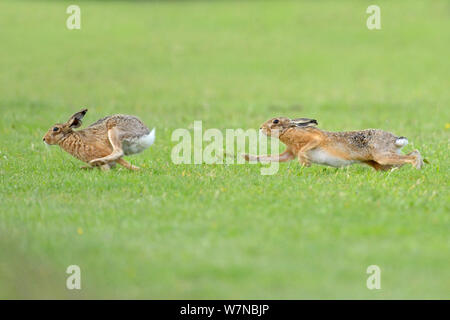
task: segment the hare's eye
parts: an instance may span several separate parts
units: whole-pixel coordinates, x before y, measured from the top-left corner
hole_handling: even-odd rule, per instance
[[[274,125],[275,124],[279,123],[279,121],[280,120],[276,119],[274,120],[273,121]]]
[[[54,127],[53,130],[53,132],[56,132],[60,129],[58,127]]]

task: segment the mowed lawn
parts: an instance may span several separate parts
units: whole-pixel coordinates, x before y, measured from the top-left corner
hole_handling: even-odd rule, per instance
[[[448,1],[376,1],[381,8],[382,30],[369,31],[366,27],[366,1],[135,1],[76,1],[81,7],[81,30],[66,29],[66,7],[74,1],[6,1],[0,2],[0,298],[155,298],[393,299],[450,298],[449,140],[450,116],[450,14]],[[260,176],[261,165],[176,165],[171,162],[172,132],[178,128],[192,128],[194,120],[203,120],[203,128],[257,129],[263,121],[276,116],[317,118],[321,128],[332,131],[380,128],[409,138],[405,153],[417,148],[431,163],[420,171],[408,166],[392,172],[375,172],[371,168],[357,165],[342,169],[314,166],[303,169],[296,161],[282,164],[277,175]],[[79,170],[82,163],[55,146],[46,148],[41,137],[54,123],[63,121],[83,107],[89,108],[84,126],[108,114],[121,113],[138,115],[149,127],[156,127],[157,142],[151,149],[128,159],[144,169],[132,173],[121,168],[108,172]],[[82,290],[66,290],[67,266],[80,265],[82,276]],[[368,265],[381,267],[381,290],[368,290],[366,284]]]

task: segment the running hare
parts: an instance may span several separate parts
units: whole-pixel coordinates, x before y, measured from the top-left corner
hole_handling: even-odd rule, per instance
[[[89,165],[83,168],[99,167],[103,170],[108,170],[113,167],[117,163],[131,170],[138,170],[139,168],[129,163],[122,158],[124,156],[139,153],[151,146],[154,142],[155,138],[155,128],[151,131],[135,116],[119,114],[105,117],[101,119],[84,129],[76,131],[74,129],[81,126],[83,118],[88,110],[84,109],[71,116],[67,122],[62,124],[56,124],[50,128],[43,138],[44,142],[50,145],[58,144],[63,149],[75,157]]]
[[[400,153],[401,148],[408,144],[408,140],[404,137],[398,137],[388,132],[377,129],[370,129],[358,131],[340,132],[329,132],[318,129],[316,120],[304,118],[296,119],[291,119],[284,117],[269,119],[261,126],[260,131],[266,135],[277,138],[287,146],[286,151],[279,155],[273,156],[265,156],[243,155],[247,161],[278,161],[283,162],[291,160],[297,157],[299,162],[305,166],[309,166],[313,163],[335,167],[340,167],[350,165],[354,163],[363,163],[372,167],[376,170],[386,170],[406,164],[410,164],[419,169],[423,166],[424,162],[418,150],[416,150],[406,155]]]

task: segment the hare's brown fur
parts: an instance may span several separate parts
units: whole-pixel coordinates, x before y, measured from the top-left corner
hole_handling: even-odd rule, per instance
[[[154,139],[154,131],[150,132],[148,128],[135,116],[117,114],[103,118],[99,120],[83,130],[72,130],[81,126],[81,121],[88,109],[83,109],[72,116],[66,123],[60,124],[56,124],[51,128],[47,132],[43,139],[47,144],[57,144],[63,149],[80,160],[89,164],[88,167],[97,166],[107,170],[118,163],[129,169],[134,170],[140,169],[125,161],[122,157],[126,155],[140,152],[151,145]]]
[[[418,169],[423,166],[423,160],[420,153],[416,150],[407,155],[400,154],[400,150],[407,142],[406,138],[396,136],[391,133],[377,129],[370,129],[358,131],[340,132],[330,132],[322,130],[316,127],[318,121],[305,118],[297,119],[291,119],[283,117],[269,119],[262,125],[260,130],[266,135],[278,138],[287,146],[286,151],[277,156],[261,156],[243,155],[248,160],[255,161],[288,161],[297,157],[299,162],[305,166],[309,166],[313,163],[328,165],[338,167],[349,165],[355,163],[363,163],[372,167],[376,170],[386,170],[406,164],[411,164]]]

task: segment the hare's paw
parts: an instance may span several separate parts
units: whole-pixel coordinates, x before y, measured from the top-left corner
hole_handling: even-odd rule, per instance
[[[300,164],[304,167],[310,167],[311,165],[311,163],[309,162],[300,162]]]
[[[309,167],[311,166],[311,162],[309,158],[305,155],[299,154],[298,156],[298,160],[301,165],[305,167]]]
[[[258,159],[257,157],[252,155],[246,154],[241,154],[242,157],[247,161],[257,161]]]
[[[112,167],[108,164],[103,164],[105,165],[101,165],[100,168],[102,171],[109,171],[111,168]]]
[[[94,159],[89,162],[90,165],[95,166],[101,166],[106,164],[107,163],[104,159],[100,158],[96,159]]]
[[[303,159],[299,159],[299,162],[301,166],[305,167],[309,167],[311,166],[311,162]]]
[[[416,169],[421,169],[424,165],[424,161],[419,151],[418,150],[415,150],[409,154],[416,157],[416,158],[413,165]]]

